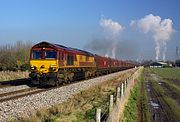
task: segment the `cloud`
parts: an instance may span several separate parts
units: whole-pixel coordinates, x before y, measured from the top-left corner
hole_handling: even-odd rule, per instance
[[[124,29],[124,28],[121,24],[110,19],[104,19],[103,17],[100,21],[100,26],[104,28],[103,29],[107,32],[105,33],[109,33],[113,35],[111,36],[118,36]]]
[[[147,33],[151,33],[156,45],[155,49],[156,53],[156,60],[159,60],[160,54],[162,50],[163,55],[163,59],[164,61],[166,57],[167,43],[170,39],[171,40],[172,35],[175,31],[172,26],[173,24],[172,20],[170,19],[161,19],[161,17],[159,16],[154,16],[153,14],[149,14],[139,20],[132,20],[130,24],[130,26],[136,27],[142,31],[146,34]]]

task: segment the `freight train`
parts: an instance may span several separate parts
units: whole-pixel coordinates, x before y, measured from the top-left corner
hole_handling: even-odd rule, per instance
[[[103,57],[86,51],[64,46],[58,44],[54,44],[47,42],[40,42],[32,47],[30,53],[30,64],[31,72],[29,75],[33,84],[38,85],[49,85],[56,86],[60,85],[64,83],[69,83],[75,81],[73,80],[82,79],[87,79],[93,77],[111,73],[119,71],[126,69],[133,68],[134,66],[133,64],[123,61],[106,57]]]

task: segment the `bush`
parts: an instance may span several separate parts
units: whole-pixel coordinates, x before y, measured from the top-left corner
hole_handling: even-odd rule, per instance
[[[26,63],[22,65],[21,64],[20,69],[21,71],[25,71],[28,70],[29,72],[30,68],[30,64],[28,63]]]
[[[29,41],[24,42],[22,41],[18,41],[13,45],[14,44],[9,45],[9,44],[2,46],[0,46],[0,70],[3,71],[9,70],[12,71],[22,70],[21,71],[29,70],[29,60],[30,48],[32,47],[32,43]]]

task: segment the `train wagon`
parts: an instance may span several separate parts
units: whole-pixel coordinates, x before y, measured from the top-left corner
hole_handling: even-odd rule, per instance
[[[96,54],[95,56],[96,68],[96,76],[103,75],[101,74],[106,74],[110,73],[111,67],[111,59],[107,57],[103,57]]]

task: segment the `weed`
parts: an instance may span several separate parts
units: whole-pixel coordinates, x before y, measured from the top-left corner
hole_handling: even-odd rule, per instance
[[[19,72],[7,71],[1,71],[0,74],[0,82],[5,81],[13,80],[17,79],[28,78],[29,72],[25,72],[17,71]]]

